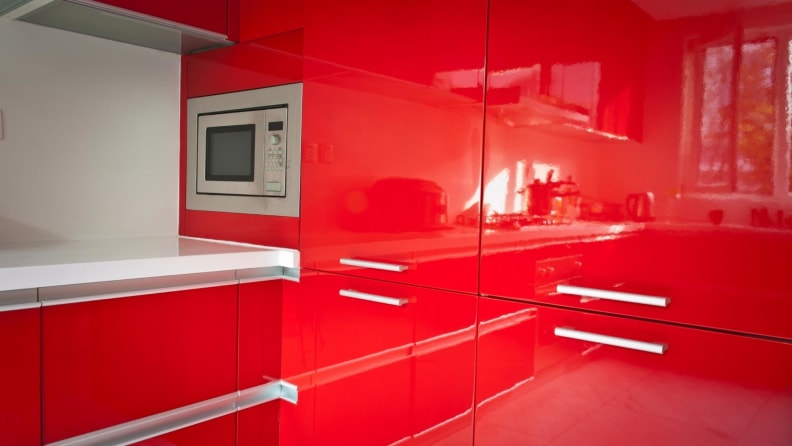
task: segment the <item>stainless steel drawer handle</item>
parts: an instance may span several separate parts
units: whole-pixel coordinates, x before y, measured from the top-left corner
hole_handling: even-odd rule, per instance
[[[670,298],[614,291],[583,287],[571,285],[559,284],[556,288],[557,293],[570,294],[594,298],[626,302],[661,307],[667,307],[670,301]]]
[[[374,302],[397,306],[402,306],[408,303],[408,299],[404,298],[397,298],[389,297],[367,293],[346,289],[342,289],[338,291],[340,296],[352,298]]]
[[[402,272],[408,269],[407,265],[389,263],[356,259],[352,258],[342,258],[338,261],[343,265],[374,269],[395,272]]]
[[[571,328],[561,327],[554,328],[554,334],[559,337],[592,342],[618,347],[658,354],[664,354],[668,347],[666,344],[652,343],[623,338],[576,330]]]

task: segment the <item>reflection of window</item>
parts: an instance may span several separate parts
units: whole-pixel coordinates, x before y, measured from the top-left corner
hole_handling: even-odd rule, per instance
[[[695,183],[697,190],[703,190],[768,195],[778,194],[785,190],[790,192],[788,148],[785,132],[788,117],[786,95],[777,94],[777,88],[787,90],[787,81],[781,82],[789,67],[788,39],[782,40],[777,35],[766,34],[755,37],[736,38],[697,47],[694,56],[695,90],[692,135]],[[777,103],[779,97],[783,102]]]

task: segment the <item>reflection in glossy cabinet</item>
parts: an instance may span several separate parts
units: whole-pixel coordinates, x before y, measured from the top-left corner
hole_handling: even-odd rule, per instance
[[[303,267],[468,292],[476,292],[478,229],[456,224],[457,216],[478,212],[470,204],[479,194],[483,107],[482,75],[486,35],[486,0],[425,2],[419,1],[393,1],[334,2],[323,0],[305,0],[305,76],[304,91],[302,196],[301,209],[301,250]],[[372,260],[406,268],[399,273],[340,263],[341,258]]]
[[[300,283],[316,291],[317,301],[316,374],[315,378],[316,438],[321,444],[436,444],[454,440],[469,444],[472,439],[472,409],[476,297],[377,281],[326,274],[306,274]]]
[[[785,316],[792,311],[792,285],[786,280],[792,236],[792,166],[790,161],[789,32],[792,27],[792,6],[788,3],[742,2],[739,10],[715,1],[664,2],[613,0],[606,9],[583,0],[542,1],[492,0],[490,4],[484,170],[482,263],[481,290],[482,294],[544,301],[556,304],[792,339],[792,329]],[[669,298],[667,309],[556,292],[558,283]]]
[[[0,311],[0,336],[3,340],[0,344],[0,354],[3,364],[0,368],[0,428],[0,443],[24,446],[41,444],[40,377],[40,309]]]
[[[792,344],[657,323],[492,299],[482,298],[478,366],[482,371],[490,358],[500,358],[499,377],[490,372],[487,380],[479,378],[477,387],[476,444],[572,445],[587,444],[604,445],[619,442],[627,444],[787,445],[792,435]],[[660,354],[607,345],[602,342],[622,342],[626,340],[646,343],[664,352]],[[593,341],[570,339],[581,334],[597,334],[620,338]]]
[[[236,387],[237,286],[230,285],[216,287],[44,307],[42,311],[44,442],[52,442],[234,392]]]

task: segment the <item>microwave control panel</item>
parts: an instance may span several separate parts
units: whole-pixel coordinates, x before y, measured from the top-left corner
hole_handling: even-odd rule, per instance
[[[264,196],[281,197],[286,197],[287,130],[287,108],[283,107],[266,110],[266,127],[264,137],[263,159]]]

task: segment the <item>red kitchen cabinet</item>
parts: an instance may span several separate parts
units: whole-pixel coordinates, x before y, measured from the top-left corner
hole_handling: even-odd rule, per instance
[[[155,2],[143,0],[102,0],[101,2],[109,5],[187,25],[225,35],[228,34],[228,23],[229,17],[228,13],[229,1],[225,0],[204,0],[200,2],[193,2],[186,0]],[[231,4],[237,0],[230,0]]]
[[[223,48],[183,56],[181,94],[182,105],[181,178],[186,178],[186,99],[198,97],[301,82],[303,77],[303,65],[302,52],[303,38],[302,31],[294,31],[267,38],[258,39]],[[180,205],[179,234],[197,237],[298,249],[300,218],[193,210],[186,209],[186,184],[183,179],[180,183]]]
[[[294,282],[279,280],[240,283],[239,290],[239,372],[238,385],[241,390],[265,384],[280,378],[298,387],[298,402],[274,401],[240,411],[238,421],[238,445],[278,444],[283,446],[313,444],[313,374],[315,367],[315,336],[314,295],[310,289]]]
[[[617,0],[601,11],[584,0],[530,2],[496,0],[490,1],[482,214],[481,275],[480,292],[484,295],[539,301],[551,304],[792,340],[792,329],[783,316],[792,311],[787,254],[792,246],[791,164],[787,128],[790,117],[787,91],[789,35],[779,32],[792,24],[789,4],[729,10],[699,1],[671,5]],[[624,109],[627,128],[640,128],[640,138],[604,126]],[[587,110],[591,121],[583,126],[570,118]],[[624,301],[633,297],[654,302],[650,306]],[[573,293],[565,285],[583,287]]]
[[[43,430],[44,442],[49,443],[231,393],[236,390],[237,350],[237,285],[228,285],[197,289],[49,306],[42,309]]]
[[[321,0],[305,0],[304,5],[304,57],[302,188],[300,234],[302,266],[327,271],[466,292],[476,292],[478,265],[478,227],[456,223],[468,213],[477,213],[475,206],[479,192],[483,110],[483,72],[486,34],[486,1],[474,0],[430,2],[396,1],[333,2]]]
[[[0,346],[0,355],[4,364],[0,369],[0,435],[3,443],[17,445],[41,445],[40,372],[40,308],[4,311],[0,306],[0,336],[4,340]]]
[[[176,446],[211,445],[234,445],[236,436],[236,417],[233,413],[224,416],[203,422],[134,444],[140,446]]]
[[[432,444],[454,440],[469,444],[472,440],[472,403],[474,370],[476,296],[467,295],[331,274],[305,272],[300,284],[313,292],[317,299],[315,398],[315,438],[319,444]]]
[[[239,41],[244,42],[295,30],[303,28],[303,0],[293,0],[286,2],[264,2],[253,0],[238,0],[239,6]]]
[[[787,444],[792,437],[789,420],[792,415],[792,343],[666,324],[487,298],[482,298],[480,305],[476,407],[476,444],[612,444],[616,441],[628,444]],[[625,340],[638,342],[639,347],[658,348],[659,354],[608,345]],[[611,338],[588,340],[572,339],[581,335],[600,334]]]

